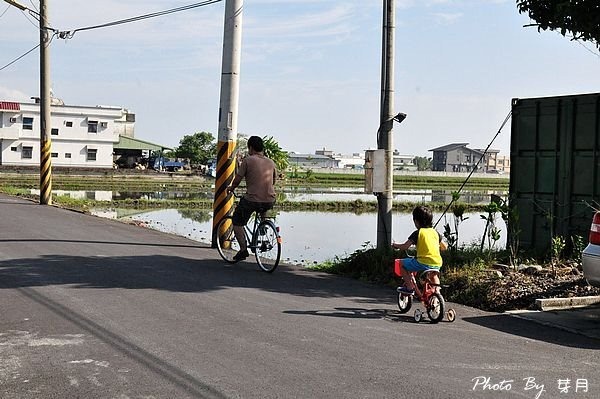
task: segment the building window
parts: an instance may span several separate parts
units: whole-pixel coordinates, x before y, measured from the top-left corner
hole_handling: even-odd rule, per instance
[[[11,147],[10,150],[14,152],[16,152],[18,150],[17,147]]]
[[[88,133],[97,133],[98,131],[98,121],[90,121],[92,120],[88,121]]]
[[[33,118],[31,117],[23,117],[23,129],[26,130],[33,130]]]
[[[59,133],[59,129],[57,128],[52,128],[51,131],[51,135],[58,135]]]
[[[58,153],[52,152],[51,155],[52,158],[58,158]]]
[[[97,157],[97,149],[88,149],[87,152],[87,160],[90,161],[96,161]]]
[[[65,158],[69,158],[70,160],[71,156],[71,153],[65,153]]]
[[[32,159],[32,153],[33,147],[29,146],[23,146],[22,149],[22,159]]]
[[[66,121],[65,124],[66,127],[71,127],[73,126],[73,122],[71,121]]]

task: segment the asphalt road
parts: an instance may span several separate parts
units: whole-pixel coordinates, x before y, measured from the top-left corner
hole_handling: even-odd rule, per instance
[[[410,315],[398,315],[393,288],[371,286],[354,280],[304,270],[296,266],[282,266],[273,274],[262,273],[251,260],[232,266],[223,264],[216,251],[190,240],[131,225],[0,195],[0,398],[526,398],[600,398],[600,341],[505,314],[488,313],[453,304],[459,318],[453,323],[415,323]]]

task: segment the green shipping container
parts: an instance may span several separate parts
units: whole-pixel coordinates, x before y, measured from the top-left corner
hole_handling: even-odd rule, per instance
[[[513,99],[512,104],[510,196],[510,204],[518,209],[517,236],[521,249],[533,249],[540,253],[549,250],[553,236],[563,236],[570,248],[571,238],[576,235],[583,236],[586,241],[593,214],[592,206],[600,209],[600,93],[525,99]]]

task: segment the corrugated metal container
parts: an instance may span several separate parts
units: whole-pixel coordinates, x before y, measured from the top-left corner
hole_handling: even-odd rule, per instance
[[[513,99],[512,106],[510,192],[512,205],[517,207],[520,248],[540,251],[550,249],[552,236],[563,236],[569,244],[572,236],[579,235],[586,239],[593,213],[591,205],[600,206],[600,93],[525,99]]]

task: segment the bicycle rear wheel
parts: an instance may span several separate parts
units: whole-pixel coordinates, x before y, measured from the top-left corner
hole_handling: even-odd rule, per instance
[[[426,306],[427,313],[432,323],[436,323],[440,322],[443,318],[445,314],[445,301],[441,294],[437,293],[433,293],[430,297]]]
[[[239,243],[235,237],[233,230],[232,220],[232,216],[227,216],[219,222],[217,229],[217,238],[216,242],[218,251],[221,257],[228,263],[236,263],[233,257],[240,249]]]
[[[269,220],[263,220],[258,226],[256,233],[255,252],[255,256],[258,264],[261,269],[266,272],[271,273],[276,269],[279,263],[281,254],[281,239],[274,223]]]

